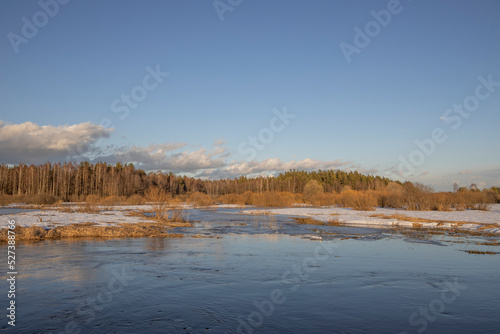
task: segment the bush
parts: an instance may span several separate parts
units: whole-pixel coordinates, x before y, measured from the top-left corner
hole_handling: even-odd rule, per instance
[[[104,198],[98,198],[98,200],[96,200],[102,204],[102,205],[106,206],[119,205],[125,203],[125,197],[119,196],[108,196]]]
[[[125,201],[127,205],[141,205],[145,203],[145,199],[141,196],[137,194],[135,194],[126,199],[126,201]]]
[[[323,187],[319,182],[315,180],[311,180],[305,185],[303,193],[303,197],[306,202],[313,204],[320,198],[324,191]]]
[[[313,205],[318,206],[328,206],[336,204],[338,204],[338,199],[339,195],[335,193],[317,193],[313,196],[312,196],[308,202]]]
[[[188,202],[191,204],[195,207],[200,207],[209,206],[213,204],[214,204],[214,202],[212,198],[208,195],[204,193],[198,192],[193,192],[189,197]]]
[[[245,205],[245,198],[243,195],[237,194],[225,194],[227,195],[222,195],[217,198],[217,201],[224,204],[230,204],[241,205]]]
[[[24,195],[21,200],[25,203],[40,205],[49,205],[54,204],[58,201],[57,197],[51,195],[45,194],[38,194],[34,195]]]
[[[287,192],[262,192],[264,193],[252,194],[252,204],[261,207],[288,207],[292,206],[295,202],[295,198],[294,194]]]
[[[403,197],[403,207],[408,210],[431,210],[433,206],[432,203],[432,190],[431,188],[418,183],[405,182],[403,185],[404,190]]]
[[[348,189],[349,190],[342,191],[339,197],[338,202],[342,207],[352,207],[354,210],[373,211],[378,204],[377,199],[372,192],[367,192],[355,191]]]

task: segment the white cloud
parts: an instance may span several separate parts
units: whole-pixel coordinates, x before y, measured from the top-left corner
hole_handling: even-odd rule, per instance
[[[99,139],[109,137],[113,129],[106,129],[102,126],[89,122],[72,125],[67,125],[55,126],[49,125],[41,126],[31,122],[27,122],[19,124],[10,124],[0,121],[0,155],[2,163],[42,163],[48,161],[64,160],[67,155],[75,155],[75,152],[87,152]]]
[[[329,169],[335,169],[349,164],[349,162],[342,162],[338,160],[334,161],[323,161],[308,159],[297,161],[284,162],[276,158],[272,158],[261,161],[239,162],[231,162],[226,169],[229,172],[242,175],[254,174],[263,172],[282,171],[286,171],[291,169],[306,170]]]
[[[284,172],[293,169],[301,170],[336,169],[350,165],[350,162],[343,162],[339,160],[331,161],[324,161],[308,159],[304,159],[299,161],[293,161],[285,162],[276,158],[272,158],[261,161],[230,161],[224,168],[203,170],[198,176],[200,177],[213,178],[234,178],[242,175],[251,176],[261,176],[274,175],[278,172]]]
[[[365,171],[359,166],[347,161],[326,161],[309,159],[286,161],[275,158],[268,159],[261,161],[238,161],[230,160],[231,152],[223,146],[225,144],[223,140],[216,141],[210,150],[197,146],[188,147],[186,143],[172,143],[154,144],[144,147],[134,145],[119,147],[113,145],[105,146],[96,144],[99,139],[109,137],[112,130],[89,122],[80,124],[59,126],[42,126],[29,122],[18,124],[6,124],[0,121],[0,149],[1,163],[30,163],[39,164],[49,161],[63,161],[70,157],[73,161],[89,160],[95,162],[97,161],[132,163],[138,168],[148,171],[171,171],[175,173],[188,174],[205,178],[231,178],[242,176],[272,175],[294,169],[298,170],[341,169],[373,173],[378,172],[374,169]]]
[[[152,144],[147,147],[143,147],[133,146],[129,148],[122,148],[111,153],[94,159],[95,160],[103,160],[112,163],[120,162],[133,163],[139,168],[149,171],[155,170],[170,171],[177,173],[183,172],[196,173],[203,169],[212,168],[217,168],[225,166],[225,160],[222,156],[226,149],[216,148],[211,151],[207,151],[203,148],[193,151],[186,150],[181,152],[176,152],[181,148],[185,147],[186,143],[169,143],[156,145]]]

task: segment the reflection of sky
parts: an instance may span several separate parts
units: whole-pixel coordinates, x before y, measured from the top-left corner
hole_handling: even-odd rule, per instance
[[[20,297],[24,305],[19,316],[29,316],[30,322],[59,329],[64,323],[64,314],[71,314],[82,298],[95,295],[113,276],[113,271],[120,271],[124,266],[134,277],[126,288],[113,294],[111,303],[105,306],[99,316],[84,332],[94,330],[94,326],[101,325],[106,332],[132,333],[142,331],[182,332],[179,325],[201,329],[207,327],[217,333],[235,328],[237,316],[245,316],[255,310],[254,301],[267,300],[274,289],[280,289],[285,293],[286,303],[276,306],[275,313],[264,322],[261,332],[268,333],[279,331],[294,332],[370,329],[376,332],[393,332],[408,329],[408,316],[420,306],[426,306],[439,295],[445,283],[457,279],[468,286],[456,302],[447,306],[447,315],[439,318],[435,327],[453,332],[458,322],[463,330],[478,331],[500,325],[497,315],[499,311],[497,285],[500,275],[499,256],[476,256],[459,251],[473,247],[465,243],[443,246],[425,243],[407,242],[398,237],[376,240],[334,240],[333,254],[327,256],[324,246],[329,244],[280,234],[230,234],[219,239],[211,238],[156,239],[119,239],[103,241],[66,240],[19,245]],[[294,268],[306,274],[295,292],[291,290],[292,284],[283,280],[283,274],[294,272]],[[323,259],[317,263],[310,262],[318,248]],[[299,276],[292,273],[288,278],[292,280]]]

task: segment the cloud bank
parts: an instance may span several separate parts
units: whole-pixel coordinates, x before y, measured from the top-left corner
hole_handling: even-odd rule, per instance
[[[221,139],[215,141],[211,149],[199,148],[190,149],[186,143],[174,143],[152,144],[146,147],[136,146],[121,147],[96,145],[98,140],[110,137],[112,130],[89,122],[72,125],[53,126],[49,125],[43,126],[30,122],[19,124],[8,124],[0,121],[0,163],[15,164],[21,163],[40,164],[49,161],[76,161],[89,160],[93,162],[97,161],[133,163],[136,167],[149,171],[171,171],[175,173],[188,174],[203,178],[232,178],[244,175],[248,176],[271,175],[293,169],[304,170],[333,169],[350,169],[355,167],[351,162],[338,160],[332,161],[325,161],[306,159],[286,162],[276,158],[259,161],[243,161],[231,160],[232,154],[223,146],[226,142]]]
[[[10,124],[0,121],[0,159],[2,163],[12,164],[23,163],[33,164],[44,163],[48,161],[58,161],[65,160],[68,155],[79,155],[78,152],[88,152],[95,143],[100,139],[109,137],[113,129],[106,129],[102,126],[89,122],[72,125],[67,125],[55,126],[47,125],[41,126],[31,122],[27,122],[19,124]]]

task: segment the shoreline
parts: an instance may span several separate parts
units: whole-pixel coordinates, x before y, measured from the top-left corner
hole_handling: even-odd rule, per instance
[[[13,214],[0,215],[0,243],[7,242],[6,229],[9,219],[16,220],[18,240],[37,240],[71,238],[135,238],[140,237],[177,238],[185,236],[178,233],[168,233],[172,228],[194,226],[182,218],[167,220],[157,220],[144,214],[154,211],[150,205],[133,205],[97,206],[94,212],[82,212],[77,203],[39,208],[29,207],[25,205],[9,205],[0,209],[9,209],[30,210]],[[492,205],[492,211],[469,210],[465,211],[413,211],[378,208],[374,211],[360,211],[336,207],[305,207],[257,209],[253,207],[236,205],[215,205],[197,208],[203,210],[232,209],[239,209],[237,213],[250,216],[273,215],[280,215],[305,218],[309,225],[341,226],[386,229],[395,233],[414,233],[460,235],[495,237],[500,236],[500,204]],[[181,204],[169,207],[168,211],[180,213],[184,210],[196,208],[190,205]]]

